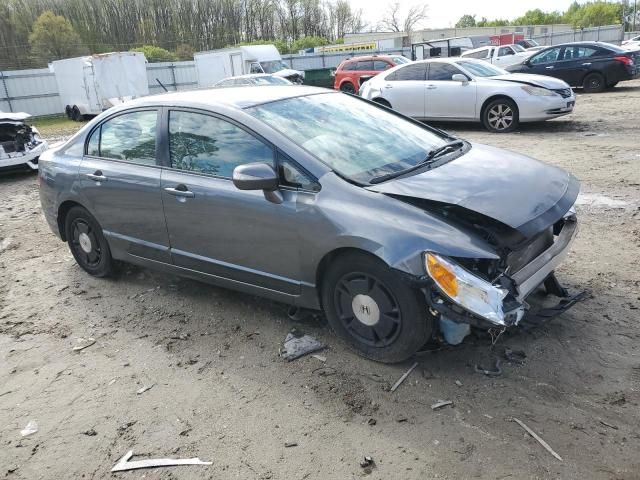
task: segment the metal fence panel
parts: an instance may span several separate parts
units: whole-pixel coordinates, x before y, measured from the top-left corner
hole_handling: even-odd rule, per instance
[[[0,110],[5,111],[19,112],[24,111],[36,116],[60,112],[62,108],[60,102],[54,75],[47,69],[34,69],[32,70],[23,70],[0,72]]]
[[[158,80],[170,91],[192,89],[197,86],[197,79],[194,61],[186,61],[182,62],[164,62],[148,64],[147,69],[148,82],[150,94],[161,93],[165,90],[159,85]]]
[[[555,32],[550,34],[534,36],[532,38],[542,45],[555,45],[569,42],[588,41],[598,41],[612,43],[620,43],[623,37],[623,29],[622,25],[611,25],[613,26],[594,27],[571,31]]]

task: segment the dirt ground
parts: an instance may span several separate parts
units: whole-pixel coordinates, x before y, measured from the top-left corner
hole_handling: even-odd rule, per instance
[[[112,280],[97,280],[80,271],[65,245],[53,236],[41,215],[35,174],[5,175],[0,180],[0,474],[8,479],[134,478],[165,479],[344,479],[365,477],[379,479],[473,478],[502,479],[640,479],[640,151],[639,144],[640,80],[599,95],[579,95],[574,115],[521,129],[514,134],[492,135],[473,125],[441,126],[467,139],[522,152],[570,170],[582,181],[580,234],[558,276],[573,291],[588,289],[592,296],[550,323],[531,332],[501,336],[497,345],[527,352],[524,365],[503,361],[503,375],[491,378],[473,370],[476,363],[489,364],[489,341],[480,338],[417,357],[418,367],[393,394],[388,389],[412,363],[382,366],[351,353],[321,322],[293,323],[283,305],[134,267],[125,268]],[[112,474],[109,469],[130,449],[140,458],[195,457],[214,463],[210,466],[189,466]],[[293,327],[327,343],[326,362],[310,356],[288,363],[277,356],[283,339]],[[536,432],[563,458],[559,462],[512,420],[515,416]],[[22,438],[20,431],[33,419],[38,425],[37,433]],[[359,465],[364,456],[372,456],[376,466],[366,470]],[[80,352],[72,350],[91,337],[97,342]],[[454,405],[431,410],[437,400],[451,400]]]

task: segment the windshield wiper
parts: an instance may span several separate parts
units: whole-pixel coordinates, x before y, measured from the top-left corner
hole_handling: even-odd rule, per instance
[[[456,150],[463,147],[465,143],[463,140],[453,140],[429,152],[423,161],[405,169],[378,176],[373,178],[369,182],[369,184],[377,184],[413,171],[430,164],[438,157],[452,150]]]

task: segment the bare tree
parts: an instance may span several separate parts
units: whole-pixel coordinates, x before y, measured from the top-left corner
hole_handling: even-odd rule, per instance
[[[384,17],[379,21],[377,30],[397,32],[405,32],[410,33],[416,26],[418,24],[427,18],[427,4],[421,4],[411,6],[404,17],[402,15],[400,2],[397,1],[389,5]]]

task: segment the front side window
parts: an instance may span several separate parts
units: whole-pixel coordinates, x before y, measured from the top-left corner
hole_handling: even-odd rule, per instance
[[[236,166],[248,163],[261,162],[274,166],[273,152],[272,148],[241,128],[225,120],[204,114],[182,111],[171,111],[169,115],[169,141],[171,168],[230,178]]]
[[[534,64],[538,64],[556,62],[558,58],[560,52],[560,48],[553,48],[548,50],[547,50],[540,53],[531,58],[530,63],[536,65]]]
[[[341,175],[361,183],[367,183],[374,177],[403,170],[424,161],[429,152],[445,143],[445,138],[426,128],[357,98],[337,93],[323,93],[271,102],[246,109],[245,111],[277,130]]]
[[[444,63],[429,63],[428,79],[434,81],[451,81],[453,75],[457,74],[461,74],[461,71],[456,67],[452,65]]]
[[[93,132],[88,144],[87,154],[109,159],[122,160],[145,165],[156,165],[156,141],[157,111],[140,111],[123,114],[105,121]]]
[[[426,78],[426,63],[416,63],[404,66],[393,72],[393,73],[386,77],[386,80],[393,81],[424,81]]]
[[[320,188],[317,182],[302,170],[301,167],[281,153],[278,154],[278,169],[281,185],[292,188],[311,191],[318,191]]]
[[[514,51],[509,47],[501,47],[498,52],[498,57],[506,56],[515,54],[514,53]]]

